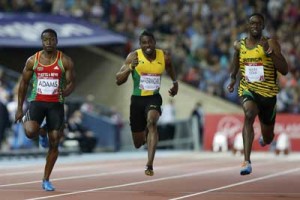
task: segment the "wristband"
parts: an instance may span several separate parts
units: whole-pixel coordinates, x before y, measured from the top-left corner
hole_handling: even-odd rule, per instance
[[[176,80],[172,82],[174,83],[172,84],[178,83],[178,81]]]

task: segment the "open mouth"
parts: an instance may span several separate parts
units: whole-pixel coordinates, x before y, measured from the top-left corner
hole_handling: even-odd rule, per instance
[[[259,32],[260,31],[256,29],[252,29],[251,32],[255,34],[258,34]]]
[[[147,53],[151,53],[152,51],[152,49],[151,48],[147,48],[146,51]]]

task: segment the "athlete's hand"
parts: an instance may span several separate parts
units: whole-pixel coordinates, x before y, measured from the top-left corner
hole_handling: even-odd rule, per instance
[[[174,97],[178,92],[178,83],[176,83],[178,82],[174,83],[172,88],[168,91],[170,96]]]
[[[268,39],[265,37],[261,37],[261,38],[258,44],[262,46],[265,52],[269,50],[269,46]]]
[[[235,79],[231,79],[231,80],[228,86],[227,85],[227,89],[231,94],[234,90],[234,86],[236,82],[236,80]]]
[[[130,66],[131,70],[134,70],[135,68],[139,63],[138,57],[139,56],[135,55],[131,62]]]
[[[16,112],[15,117],[15,123],[21,122],[22,120],[23,115],[23,111],[18,109]]]

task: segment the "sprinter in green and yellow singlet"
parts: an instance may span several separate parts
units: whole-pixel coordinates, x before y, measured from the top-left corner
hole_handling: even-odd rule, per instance
[[[140,148],[143,144],[147,143],[148,149],[148,159],[145,170],[145,174],[149,176],[154,176],[153,164],[156,148],[158,141],[157,123],[161,113],[162,98],[159,92],[161,84],[161,77],[165,70],[173,81],[173,85],[169,91],[169,95],[173,97],[178,93],[178,84],[171,60],[170,54],[165,51],[156,48],[156,41],[154,35],[148,31],[143,31],[140,36],[139,40],[140,44],[140,48],[130,53],[127,57],[119,72],[116,75],[116,82],[118,86],[126,82],[130,74],[132,75],[133,83],[133,92],[131,97],[130,114],[130,123],[133,141],[136,148]]]
[[[274,129],[276,114],[276,96],[279,91],[278,80],[277,81],[278,76],[288,74],[288,65],[281,52],[281,48],[279,44],[275,39],[268,38],[262,35],[265,24],[263,14],[255,13],[249,17],[248,24],[248,37],[234,43],[235,52],[233,57],[232,66],[231,81],[228,87],[228,92],[233,92],[236,81],[237,74],[240,70],[240,81],[238,93],[241,98],[241,102],[245,115],[243,130],[244,156],[244,161],[240,173],[242,175],[249,175],[252,171],[250,156],[254,137],[254,132],[253,125],[257,115],[259,118],[261,129],[261,136],[259,140],[260,145],[264,146],[271,143],[274,137]]]

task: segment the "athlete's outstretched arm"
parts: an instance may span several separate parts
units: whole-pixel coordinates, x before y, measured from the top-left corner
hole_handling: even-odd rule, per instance
[[[172,88],[168,91],[170,96],[175,96],[178,92],[178,83],[176,79],[176,76],[174,68],[171,61],[171,56],[169,52],[165,51],[164,50],[165,63],[165,67],[168,74],[172,80],[173,81],[173,85]]]
[[[124,63],[118,72],[117,71],[116,78],[116,84],[119,85],[120,85],[126,82],[129,76],[129,75],[135,68],[138,64],[138,57],[136,52],[132,52],[128,54],[127,58],[126,58]]]
[[[234,86],[236,82],[236,78],[237,74],[238,73],[240,68],[239,61],[240,46],[240,42],[236,41],[234,43],[234,51],[235,49],[234,54],[232,60],[231,69],[230,78],[231,80],[228,86],[227,87],[227,88],[229,92],[233,92],[234,90]]]
[[[75,75],[74,64],[71,58],[67,56],[64,54],[62,59],[64,68],[65,69],[66,83],[66,87],[63,89],[62,94],[64,97],[68,96],[72,93],[75,88]]]
[[[27,60],[24,68],[22,74],[19,86],[18,93],[18,103],[17,110],[15,116],[15,122],[16,122],[20,121],[23,116],[23,105],[27,92],[29,84],[33,74],[34,56],[32,56],[27,59]]]

